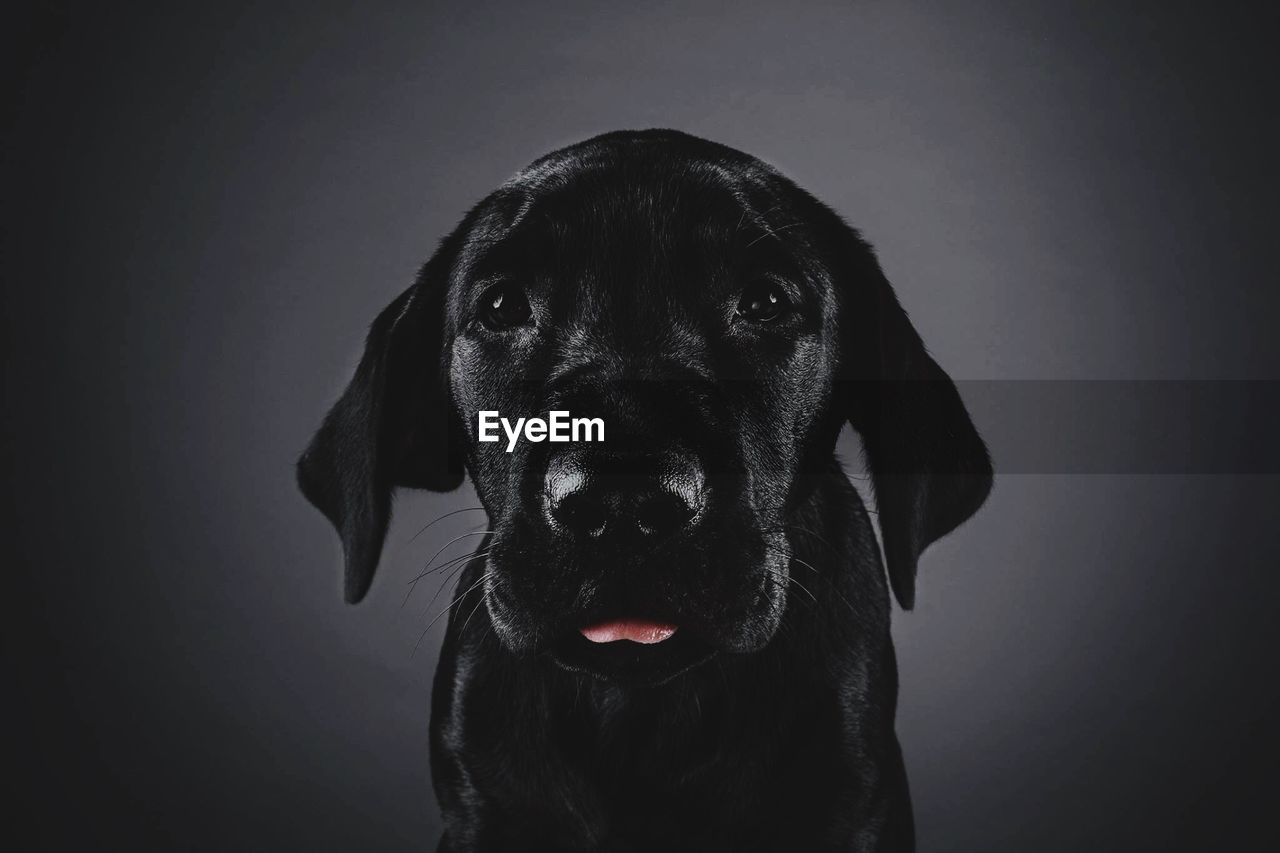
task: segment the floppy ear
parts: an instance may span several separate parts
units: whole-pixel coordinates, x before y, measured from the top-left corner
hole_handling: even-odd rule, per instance
[[[913,607],[918,558],[925,548],[972,516],[984,502],[992,486],[992,465],[985,445],[979,436],[952,380],[927,352],[882,271],[870,246],[846,226],[847,274],[852,280],[843,283],[844,317],[842,332],[846,417],[861,436],[874,489],[886,565],[892,589],[904,610]]]
[[[442,365],[443,309],[449,263],[442,248],[421,271],[417,281],[378,315],[367,338],[364,354],[346,390],[328,413],[296,466],[299,486],[305,497],[333,523],[341,538],[345,556],[345,598],[350,604],[360,601],[368,590],[378,563],[391,512],[392,488],[400,486],[446,491],[457,487],[463,479],[462,453]]]

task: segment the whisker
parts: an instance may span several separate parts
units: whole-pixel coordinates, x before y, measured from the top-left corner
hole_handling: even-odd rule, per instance
[[[485,596],[481,595],[478,599],[476,604],[464,622],[459,632],[459,636],[461,636],[465,633],[467,626],[479,608],[485,602]]]
[[[449,566],[474,554],[474,551],[469,554],[464,554],[453,557],[434,567],[429,567],[414,578],[407,582],[411,587],[424,578],[432,574],[438,573]]]
[[[829,549],[834,555],[840,555],[840,551],[817,532],[803,526],[785,522],[780,526],[794,529],[812,536]]]
[[[486,572],[474,583],[470,586],[462,593],[457,596],[428,623],[420,635],[414,649],[415,654],[422,641],[431,628],[438,622],[441,617],[450,612],[452,608],[483,583],[493,572],[491,570]]]
[[[765,546],[766,550],[769,550],[787,557],[797,562],[813,571],[817,576],[826,579],[827,585],[840,599],[850,611],[856,616],[858,611],[836,585],[830,577],[822,573],[815,567],[811,564],[794,555],[787,552]]]
[[[454,578],[466,571],[466,567],[471,565],[478,558],[482,558],[485,556],[475,553],[464,560],[459,560],[455,562],[452,568],[441,578],[439,587],[435,587],[435,592],[431,598],[426,604],[425,610],[431,610],[431,605],[434,605],[435,601]]]
[[[472,559],[489,554],[489,549],[480,553],[472,552],[455,557],[448,560],[436,567],[423,572],[409,582],[405,598],[402,604],[402,608],[406,604],[419,582],[428,576],[455,567],[460,563],[464,565]],[[456,570],[449,570],[445,576],[445,582],[456,574]]]
[[[812,592],[794,577],[789,575],[783,579],[778,572],[772,570],[766,569],[766,574],[772,577],[776,580],[781,580],[785,579],[788,583],[793,583],[803,591],[815,603],[817,603],[817,599]]]
[[[442,577],[440,585],[437,590],[437,595],[446,587],[449,581],[459,576],[459,574],[476,561],[483,560],[491,553],[491,549],[474,553],[464,558],[459,558],[453,561],[453,567]],[[429,608],[431,602],[428,602],[428,610]]]
[[[428,529],[441,521],[450,517],[464,512],[473,511],[484,511],[484,507],[469,507],[460,509],[446,513],[430,522],[413,535],[408,541],[412,542]]]
[[[484,559],[491,551],[486,550],[468,555],[453,559],[432,572],[439,571],[449,565],[454,564],[452,569],[442,578],[441,583],[424,609],[429,611],[441,594],[448,586],[450,581],[477,559]],[[409,591],[410,595],[413,590]]]
[[[823,574],[811,564],[791,553],[780,549],[769,548],[766,544],[765,550],[785,556],[798,563],[808,568],[816,574],[820,576]]]
[[[432,563],[446,550],[452,545],[468,537],[479,535],[488,535],[497,532],[492,530],[484,530],[480,531],[474,531],[462,534],[449,541],[443,546],[427,561],[425,565],[429,569]]]
[[[784,204],[780,203],[775,205],[762,212],[757,212],[744,206],[743,210],[737,225],[734,230],[735,232],[739,230],[749,211],[753,217],[753,223],[764,222],[766,230],[768,226],[766,217],[771,213],[779,209]]]
[[[777,232],[800,226],[805,223],[800,222],[796,222],[770,229],[763,234],[747,244],[745,248],[749,248],[767,237],[776,237]]]

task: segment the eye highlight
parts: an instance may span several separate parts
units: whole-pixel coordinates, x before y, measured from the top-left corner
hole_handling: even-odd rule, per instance
[[[488,328],[495,331],[500,331],[529,323],[532,316],[532,311],[523,289],[513,283],[499,283],[487,289],[481,299],[478,312],[481,322]]]
[[[736,310],[738,316],[751,322],[764,323],[772,321],[792,311],[791,302],[782,288],[777,284],[768,280],[761,280],[750,285],[744,290]]]

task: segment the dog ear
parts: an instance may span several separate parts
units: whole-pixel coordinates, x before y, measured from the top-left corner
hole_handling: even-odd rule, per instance
[[[378,315],[371,328],[362,357],[350,382],[297,462],[298,484],[305,497],[331,521],[341,537],[345,558],[345,600],[351,604],[360,601],[369,589],[380,555],[391,513],[392,489],[399,486],[445,491],[458,487],[463,478],[462,446],[442,362],[444,325],[443,308],[450,261],[443,246],[421,271],[416,282]]]
[[[929,354],[897,299],[870,246],[852,228],[844,227],[848,281],[843,289],[842,354],[846,417],[860,434],[873,485],[888,576],[898,602],[905,610],[913,607],[918,559],[922,550],[972,516],[984,502],[992,487],[992,465],[986,446],[978,434],[952,380]]]

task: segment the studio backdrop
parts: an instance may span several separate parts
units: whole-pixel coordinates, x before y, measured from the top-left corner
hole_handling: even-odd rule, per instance
[[[1275,382],[1280,376],[1274,241],[1276,94],[1267,26],[1245,6],[1076,3],[305,3],[131,5],[33,3],[16,17],[4,146],[4,457],[9,737],[18,757],[10,795],[48,850],[157,842],[161,849],[429,850],[441,831],[427,751],[431,685],[452,587],[423,568],[468,553],[484,514],[451,511],[478,506],[470,483],[449,494],[400,490],[377,578],[362,604],[344,604],[339,540],[295,487],[293,463],[356,365],[371,318],[411,283],[419,267],[471,205],[539,154],[611,129],[675,128],[753,153],[819,196],[866,236],[930,352],[954,379],[995,459],[995,488],[981,513],[922,557],[914,610],[892,612],[901,683],[897,727],[911,784],[919,849],[1005,851],[1264,849],[1275,842],[1278,573]],[[857,439],[846,430],[839,449],[853,482],[869,498]]]

